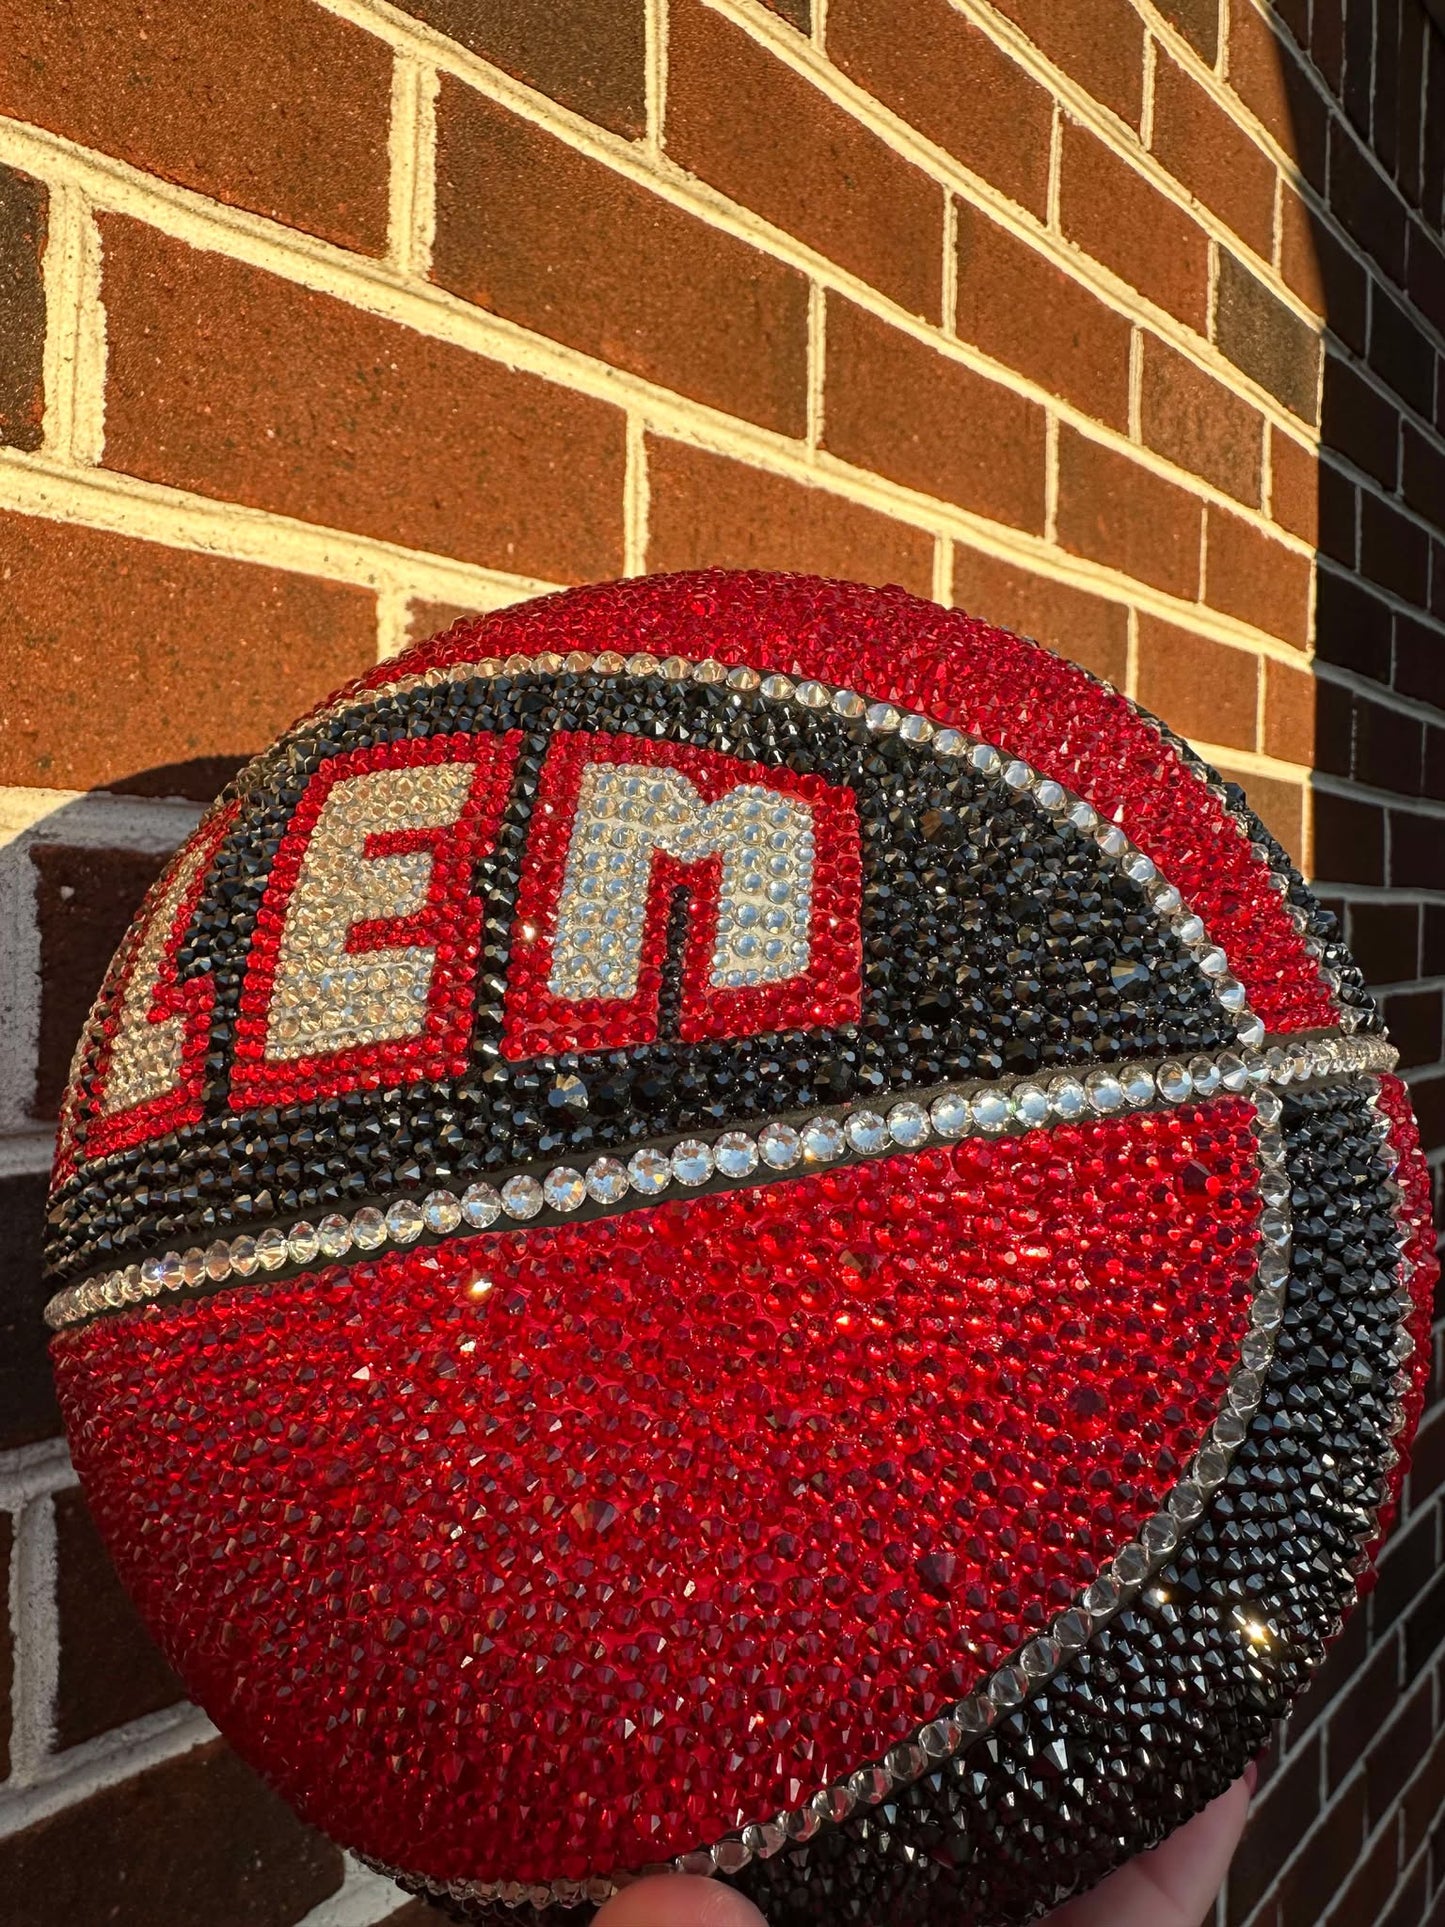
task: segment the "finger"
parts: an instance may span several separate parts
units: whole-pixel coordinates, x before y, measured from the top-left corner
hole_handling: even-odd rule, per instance
[[[1223,1884],[1248,1813],[1253,1778],[1245,1776],[1159,1846],[1126,1863],[1098,1887],[1072,1901],[1048,1917],[1047,1927],[1196,1927]]]
[[[733,1889],[711,1879],[677,1875],[664,1875],[638,1880],[608,1901],[595,1918],[594,1927],[765,1927],[763,1917],[751,1903]]]

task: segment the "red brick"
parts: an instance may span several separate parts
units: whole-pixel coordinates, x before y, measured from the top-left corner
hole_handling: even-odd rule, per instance
[[[1263,752],[1282,760],[1308,766],[1314,761],[1316,698],[1317,683],[1311,673],[1272,659],[1265,659],[1261,665],[1264,677]]]
[[[1406,1672],[1406,1690],[1387,1729],[1376,1740],[1365,1757],[1366,1833],[1381,1825],[1398,1800],[1408,1779],[1427,1751],[1433,1731],[1432,1705],[1434,1681]]]
[[[932,593],[934,537],[927,533],[813,487],[681,443],[650,439],[647,446],[649,509],[648,568],[663,571],[716,565],[789,570],[878,584],[896,583],[924,597]]]
[[[1389,811],[1390,840],[1389,881],[1392,885],[1412,890],[1445,890],[1445,842],[1438,819],[1419,815],[1404,809]]]
[[[941,319],[943,191],[878,138],[741,30],[693,0],[672,0],[669,15],[666,145],[670,157],[735,200],[852,272],[914,313]]]
[[[1401,1066],[1411,1068],[1432,1065],[1440,1061],[1442,1050],[1442,1022],[1441,993],[1436,989],[1387,997],[1384,1012],[1391,1040],[1400,1053]],[[1430,1560],[1422,1569],[1422,1575],[1432,1575],[1435,1568],[1432,1536]]]
[[[1343,1883],[1336,1904],[1323,1918],[1323,1927],[1359,1927],[1363,1922],[1379,1923],[1394,1892],[1397,1876],[1397,1844],[1394,1828],[1383,1831],[1365,1850]]]
[[[1436,439],[1425,434],[1407,420],[1403,429],[1403,456],[1402,491],[1406,500],[1412,508],[1432,521],[1438,529],[1445,531],[1445,455]]]
[[[1058,4],[1058,0],[997,0],[999,10],[1014,20],[1046,56],[1089,93],[1136,128],[1142,114],[1144,35],[1139,16],[1126,0],[1092,0],[1087,9]]]
[[[1411,298],[1438,330],[1445,331],[1445,248],[1438,237],[1428,231],[1421,223],[1411,223],[1408,248],[1408,287]]]
[[[1411,903],[1372,902],[1353,906],[1350,916],[1349,947],[1368,983],[1376,985],[1409,981],[1421,974],[1420,961],[1421,906]],[[1378,1613],[1378,1587],[1373,1610]]]
[[[958,335],[1109,425],[1127,429],[1130,323],[1098,300],[1079,283],[971,205],[959,203],[956,329]]]
[[[1311,557],[1286,548],[1252,524],[1211,504],[1207,512],[1207,550],[1204,596],[1209,605],[1303,648],[1309,638],[1309,601],[1312,571]]]
[[[438,101],[437,224],[433,277],[445,287],[488,310],[645,378],[784,433],[802,434],[806,412],[807,292],[803,276],[569,148],[540,128],[449,78]]]
[[[116,787],[140,772],[165,770],[161,793],[209,792],[216,759],[257,752],[307,704],[375,660],[374,607],[370,592],[64,524],[14,515],[0,519],[0,577],[7,615],[0,637],[0,782],[66,788]]]
[[[78,1489],[74,1488],[55,1495],[57,1569],[56,1604],[60,1644],[60,1661],[54,1706],[56,1745],[65,1749],[184,1699],[185,1690],[157,1650],[120,1583]]]
[[[1053,103],[1047,92],[946,0],[913,0],[903,9],[893,0],[830,0],[826,17],[827,52],[840,69],[963,164],[1040,217],[1046,214]]]
[[[1361,1781],[1356,1780],[1320,1815],[1280,1885],[1280,1914],[1285,1921],[1304,1923],[1316,1921],[1339,1892],[1357,1862],[1365,1837],[1365,1793]]]
[[[105,463],[149,480],[551,580],[581,580],[620,572],[625,431],[620,411],[225,258],[191,249],[121,216],[104,220],[108,358]]]
[[[1151,147],[1159,161],[1177,180],[1224,221],[1254,251],[1266,259],[1272,259],[1276,170],[1274,163],[1229,114],[1161,49],[1156,62]]]
[[[1368,580],[1394,591],[1400,598],[1423,606],[1428,593],[1429,536],[1424,527],[1400,512],[1392,503],[1366,488],[1361,494],[1361,568]]]
[[[1316,613],[1316,648],[1319,659],[1354,671],[1382,683],[1389,681],[1391,653],[1392,617],[1389,607],[1350,576],[1325,567],[1317,570]]]
[[[1126,607],[1017,565],[1002,561],[956,543],[953,560],[953,598],[956,605],[972,615],[1032,637],[1115,685],[1122,686],[1127,674],[1128,644],[1128,612]]]
[[[1359,488],[1352,478],[1332,461],[1325,460],[1318,463],[1318,544],[1320,552],[1353,570],[1357,564],[1359,544]]]
[[[1064,121],[1059,210],[1064,234],[1152,301],[1200,333],[1206,328],[1209,248],[1203,229],[1161,192],[1080,125]]]
[[[1349,118],[1361,133],[1368,136],[1374,49],[1375,0],[1350,0],[1345,12],[1345,63],[1341,99]]]
[[[1011,525],[1042,533],[1044,514],[1045,434],[1043,409],[831,294],[827,307],[824,442],[830,452],[899,483]]]
[[[36,124],[210,196],[374,255],[385,249],[388,206],[388,134],[392,55],[382,42],[305,0],[188,0],[184,6],[155,5],[153,0],[11,0],[4,11],[8,57],[0,66],[0,113]]]
[[[1178,29],[1212,67],[1217,57],[1219,42],[1220,0],[1156,0],[1157,9],[1161,15]]]
[[[1143,441],[1161,455],[1254,507],[1261,502],[1264,419],[1255,407],[1153,335],[1142,336],[1141,423]]]
[[[0,165],[0,444],[27,450],[37,449],[42,440],[44,403],[43,366],[46,323],[46,306],[42,272],[48,222],[48,191],[44,184],[12,169]]]
[[[1427,50],[1432,29],[1420,0],[1403,0],[1401,26],[1401,53],[1398,94],[1394,112],[1398,119],[1399,139],[1398,181],[1407,200],[1418,207],[1422,188],[1423,78],[1426,70]]]
[[[1184,736],[1217,745],[1252,750],[1255,746],[1259,662],[1252,653],[1224,645],[1144,614],[1139,617],[1137,697],[1145,707]]]
[[[39,959],[40,997],[39,1030],[34,1094],[27,1108],[33,1117],[54,1120],[67,1083],[74,1046],[112,956],[166,858],[161,853],[89,848],[49,842],[32,846]]]
[[[1299,164],[1304,175],[1317,189],[1324,190],[1328,116],[1312,76],[1283,37],[1273,32],[1269,17],[1249,0],[1229,0],[1228,82],[1240,101]]]
[[[1337,95],[1342,81],[1344,58],[1344,16],[1345,0],[1314,0],[1310,25],[1310,51],[1328,85]]]
[[[1269,512],[1279,525],[1307,542],[1316,543],[1319,534],[1320,466],[1315,451],[1273,426],[1271,430],[1271,480]]]
[[[424,640],[441,633],[459,619],[474,617],[479,611],[464,605],[421,598],[413,598],[408,607],[407,637],[410,642]]]
[[[0,1842],[0,1891],[7,1893],[7,1927],[57,1927],[57,1923],[105,1923],[105,1927],[195,1927],[198,1922],[224,1921],[226,1927],[272,1927],[295,1920],[341,1886],[343,1864],[339,1850],[300,1824],[281,1800],[220,1744],[198,1748],[102,1791]]]
[[[1232,1863],[1228,1881],[1228,1919],[1232,1927],[1244,1921],[1268,1890],[1278,1869],[1308,1829],[1318,1806],[1320,1751],[1318,1739],[1312,1739],[1289,1755],[1254,1801],[1241,1843]]]
[[[1316,421],[1320,346],[1317,332],[1227,250],[1221,248],[1215,302],[1215,341],[1226,357],[1307,423]]]
[[[646,132],[645,0],[398,0],[402,10],[422,20],[511,75],[585,117],[628,137]]]
[[[1087,556],[1186,600],[1194,599],[1198,591],[1202,510],[1199,501],[1189,493],[1135,463],[1131,458],[1087,439],[1063,423],[1059,431],[1058,540],[1067,551]]]
[[[1378,281],[1372,285],[1369,362],[1382,379],[1421,415],[1428,419],[1435,401],[1435,349],[1417,313],[1391,297]]]
[[[1368,277],[1362,265],[1287,181],[1281,191],[1280,275],[1293,292],[1322,319],[1327,316],[1333,332],[1358,353],[1364,352],[1367,333]]]
[[[42,1172],[0,1178],[0,1321],[0,1450],[18,1447],[57,1435],[61,1429],[42,1313],[51,1289],[41,1276],[41,1245],[48,1189],[48,1174]]]
[[[1331,353],[1327,356],[1323,387],[1322,438],[1325,448],[1345,456],[1389,488],[1396,486],[1400,418],[1396,406],[1341,358]]]
[[[1376,0],[1374,99],[1370,130],[1373,150],[1390,177],[1396,175],[1399,152],[1398,98],[1400,71],[1399,26],[1400,0]]]

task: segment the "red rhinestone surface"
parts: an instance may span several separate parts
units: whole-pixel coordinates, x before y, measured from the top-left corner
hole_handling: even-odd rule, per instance
[[[570,1878],[658,1860],[788,1806],[881,1753],[966,1690],[1068,1603],[1162,1500],[1217,1410],[1248,1319],[1258,1214],[1250,1105],[1231,1100],[917,1154],[547,1230],[482,1236],[104,1319],[56,1341],[59,1388],[86,1492],[126,1580],[194,1695],[309,1818],[381,1859],[440,1878]]]

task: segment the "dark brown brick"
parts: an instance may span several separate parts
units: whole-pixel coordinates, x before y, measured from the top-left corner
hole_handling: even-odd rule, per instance
[[[104,1922],[106,1927],[195,1927],[196,1923],[224,1920],[226,1927],[272,1927],[295,1920],[340,1886],[344,1866],[339,1851],[293,1817],[289,1809],[223,1746],[201,1747],[64,1809],[45,1821],[0,1841],[0,1891],[7,1892],[7,1927],[58,1927],[58,1923]]]
[[[1359,552],[1360,490],[1352,478],[1330,461],[1321,461],[1318,466],[1318,545],[1321,552],[1353,570],[1357,566]]]
[[[1445,729],[1429,726],[1425,726],[1425,746],[1422,788],[1425,795],[1436,801],[1445,800]]]
[[[1139,616],[1137,675],[1137,696],[1142,705],[1189,739],[1249,750],[1255,749],[1259,659],[1246,650],[1233,648],[1146,615]]]
[[[1395,486],[1398,463],[1399,417],[1395,406],[1342,359],[1331,353],[1326,358],[1323,388],[1322,433],[1324,447],[1344,455],[1389,488]]]
[[[1445,1146],[1445,1078],[1433,1077],[1426,1079],[1416,1079],[1411,1086],[1411,1100],[1421,1135],[1422,1146],[1426,1152]],[[1435,1314],[1438,1319],[1441,1311],[1440,1292],[1438,1286],[1435,1297]],[[1445,1182],[1438,1187],[1438,1202],[1445,1206]],[[1418,1503],[1422,1492],[1418,1491],[1414,1503]]]
[[[1412,205],[1419,205],[1422,182],[1423,88],[1430,28],[1421,0],[1401,0],[1401,51],[1397,99],[1394,111],[1398,122],[1399,150],[1397,176],[1402,192]]]
[[[789,434],[801,434],[806,414],[806,284],[798,273],[698,220],[456,81],[444,80],[438,104],[438,212],[433,277],[445,287],[494,313],[694,398]]]
[[[54,1119],[68,1079],[71,1054],[110,959],[166,858],[161,854],[46,843],[31,847],[40,949],[40,1016],[35,1090],[30,1108],[33,1117]]]
[[[1390,608],[1352,578],[1331,568],[1317,568],[1315,636],[1317,654],[1322,661],[1353,670],[1384,684],[1390,676],[1392,623]]]
[[[552,580],[582,580],[619,573],[621,565],[624,433],[622,411],[211,253],[193,250],[121,216],[104,220],[108,358],[105,463],[150,480]],[[243,312],[245,328],[217,322]]]
[[[1445,211],[1445,124],[1438,113],[1425,116],[1423,178],[1421,204],[1425,218],[1438,226]],[[1445,94],[1445,36],[1432,31],[1428,45],[1427,99],[1437,103]]]
[[[1319,1739],[1311,1738],[1280,1765],[1253,1803],[1241,1843],[1231,1865],[1227,1888],[1227,1917],[1232,1927],[1244,1921],[1268,1890],[1281,1864],[1308,1830],[1318,1808],[1321,1759]]]
[[[1349,130],[1336,121],[1331,128],[1330,155],[1330,196],[1332,209],[1359,246],[1374,259],[1398,285],[1405,279],[1406,218],[1403,204]]]
[[[4,27],[11,56],[0,64],[0,113],[38,125],[213,197],[375,255],[385,248],[388,205],[387,140],[393,56],[383,42],[304,0],[254,0],[239,8],[224,0],[189,0],[185,6],[154,6],[146,0],[8,0]]]
[[[1350,913],[1349,947],[1369,983],[1376,986],[1410,981],[1419,974],[1420,906],[1412,903],[1373,902],[1354,905]]]
[[[164,770],[161,793],[212,796],[217,768],[262,748],[304,706],[375,660],[374,602],[369,592],[37,518],[0,516],[0,578],[7,616],[0,638],[0,781],[63,788],[117,787],[140,772]]]
[[[804,33],[811,31],[812,21],[811,0],[763,0],[764,5]]]
[[[1059,214],[1065,235],[1162,308],[1202,334],[1206,328],[1209,248],[1203,229],[1169,199],[1083,127],[1064,120]]]
[[[1365,1758],[1366,1831],[1371,1833],[1394,1807],[1406,1783],[1428,1751],[1433,1731],[1432,1706],[1434,1680],[1406,1673],[1407,1688],[1391,1722],[1371,1746]]]
[[[1211,607],[1250,623],[1302,649],[1308,641],[1310,591],[1313,568],[1310,556],[1285,547],[1259,527],[1210,503],[1206,513],[1207,528],[1204,597]]]
[[[655,570],[681,570],[715,565],[790,570],[871,583],[896,583],[924,597],[932,592],[934,537],[832,494],[681,443],[650,439],[646,449],[650,509],[648,567]]]
[[[639,136],[646,130],[645,0],[398,0],[402,8],[510,74],[589,119],[626,136]]]
[[[1445,543],[1432,540],[1430,612],[1445,619]]]
[[[1044,421],[1042,409],[830,293],[827,307],[824,441],[830,452],[900,483],[1012,525],[1042,532],[1044,512]]]
[[[1375,0],[1349,0],[1345,12],[1345,63],[1341,100],[1353,124],[1362,136],[1368,136],[1373,74]]]
[[[409,641],[425,640],[441,633],[458,620],[474,617],[479,611],[454,603],[419,598],[411,600],[408,610],[407,637]]]
[[[1396,994],[1386,999],[1385,1016],[1392,1041],[1400,1052],[1401,1064],[1409,1069],[1438,1062],[1442,1053],[1442,1020],[1441,993],[1436,990]]]
[[[1252,506],[1261,500],[1264,422],[1259,410],[1153,335],[1143,334],[1140,403],[1143,441],[1155,451]]]
[[[1422,949],[1420,975],[1431,976],[1445,974],[1445,906],[1426,904],[1421,906],[1423,917]],[[1442,1471],[1445,1471],[1445,1429],[1441,1429]]]
[[[1313,544],[1318,538],[1320,478],[1316,452],[1272,424],[1270,434],[1270,461],[1271,477],[1269,510],[1273,519],[1286,530]]]
[[[1361,569],[1368,580],[1392,590],[1406,600],[1423,606],[1428,595],[1429,577],[1430,539],[1425,529],[1371,489],[1361,490]]]
[[[1445,531],[1445,456],[1435,439],[1422,432],[1412,422],[1403,423],[1401,488],[1405,498],[1413,509],[1433,522],[1438,529]]]
[[[1216,61],[1219,46],[1220,0],[1158,0],[1158,11],[1182,33],[1211,66]]]
[[[840,69],[963,164],[1040,217],[1046,213],[1053,104],[1049,94],[976,26],[943,0],[913,0],[903,9],[892,0],[830,0],[826,17],[827,52]]]
[[[41,1278],[41,1247],[49,1175],[37,1173],[0,1178],[0,1450],[29,1444],[58,1434],[62,1428],[49,1364],[43,1307],[51,1292]]]
[[[1225,356],[1304,421],[1316,420],[1320,343],[1314,331],[1226,249],[1221,249],[1215,303],[1215,340]]]
[[[1313,766],[1319,772],[1348,779],[1353,774],[1355,725],[1359,698],[1350,690],[1329,680],[1321,679],[1317,682],[1316,727]]]
[[[1370,365],[1400,396],[1427,419],[1433,409],[1435,392],[1435,351],[1417,316],[1388,294],[1377,281],[1371,287]]]
[[[1128,612],[1125,606],[955,543],[953,565],[953,593],[955,604],[973,615],[1032,637],[1119,687],[1125,682],[1128,657]]]
[[[1202,518],[1201,504],[1191,494],[1136,464],[1129,457],[1082,437],[1071,426],[1060,424],[1058,454],[1058,540],[1064,548],[1112,567],[1189,601],[1198,593]]]
[[[1390,833],[1389,880],[1392,886],[1413,889],[1445,890],[1445,842],[1439,819],[1392,808],[1389,813]]]
[[[1393,1829],[1387,1829],[1365,1847],[1360,1859],[1344,1880],[1334,1905],[1322,1919],[1322,1927],[1356,1927],[1365,1922],[1378,1923],[1395,1890],[1397,1875],[1397,1843]]]
[[[1400,0],[1375,0],[1376,12],[1374,99],[1371,122],[1371,135],[1374,152],[1388,174],[1393,177],[1397,171],[1399,134],[1398,117]]]
[[[666,141],[670,158],[914,312],[940,320],[944,192],[886,144],[738,28],[693,0],[672,0],[669,17]]]
[[[1344,1885],[1359,1856],[1364,1838],[1365,1793],[1357,1778],[1321,1813],[1280,1884],[1280,1911],[1283,1921],[1304,1923],[1316,1921]]]
[[[1437,329],[1445,331],[1445,248],[1439,238],[1419,223],[1412,223],[1409,231],[1407,280],[1410,297]]]
[[[1317,686],[1314,675],[1273,659],[1266,659],[1261,664],[1265,680],[1262,748],[1266,754],[1306,766],[1312,763],[1314,754]]]
[[[10,1755],[13,1679],[13,1638],[10,1612],[0,1614],[0,1782],[9,1777],[11,1764]],[[0,1511],[0,1586],[7,1601],[11,1595],[10,1564],[13,1550],[14,1530],[12,1513]]]
[[[1445,638],[1439,629],[1398,613],[1395,620],[1394,686],[1400,693],[1443,707],[1441,673],[1445,663]]]
[[[78,1489],[73,1488],[55,1495],[57,1562],[56,1606],[60,1639],[60,1663],[55,1702],[56,1744],[65,1749],[185,1698],[184,1688],[161,1656],[122,1587]]]
[[[1344,53],[1344,0],[1313,0],[1310,27],[1310,50],[1328,85],[1338,95],[1343,75]]]
[[[1123,0],[1094,0],[1087,10],[1057,5],[1054,0],[998,0],[1000,11],[1012,18],[1045,54],[1096,99],[1137,128],[1142,113],[1144,36],[1139,14]]]
[[[1127,430],[1131,325],[1125,317],[1108,308],[1071,277],[968,203],[958,205],[958,266],[955,322],[958,335],[1109,425]]]
[[[1434,1737],[1401,1803],[1402,1816],[1400,1846],[1401,1859],[1408,1862],[1425,1842],[1445,1805],[1445,1728]],[[1419,1916],[1419,1909],[1409,1922],[1411,1927]]]
[[[1445,1482],[1445,1409],[1426,1413],[1411,1447],[1411,1467],[1410,1476],[1412,1503],[1419,1507],[1431,1498]],[[1445,1080],[1439,1080],[1441,1091],[1445,1093]],[[1415,1091],[1417,1101],[1422,1087],[1417,1085]]]
[[[1298,162],[1305,177],[1318,189],[1324,188],[1328,115],[1312,77],[1284,37],[1273,32],[1268,16],[1246,0],[1229,0],[1228,82],[1243,104]]]
[[[1346,1620],[1343,1630],[1328,1647],[1326,1656],[1290,1712],[1288,1722],[1291,1749],[1301,1746],[1313,1727],[1319,1726],[1332,1709],[1333,1703],[1365,1665],[1370,1649],[1366,1611],[1353,1612]]]
[[[1169,173],[1223,220],[1258,255],[1272,260],[1276,175],[1275,164],[1241,127],[1198,83],[1161,49],[1156,60],[1151,140],[1152,150]]]
[[[1317,789],[1314,796],[1314,871],[1323,882],[1382,884],[1385,880],[1385,813],[1376,805]]]
[[[1357,353],[1364,354],[1367,339],[1368,277],[1365,268],[1300,196],[1286,182],[1281,190],[1281,229],[1280,272],[1287,285],[1321,318],[1328,317],[1332,331]]]
[[[43,367],[46,324],[46,306],[42,272],[48,222],[48,190],[44,184],[7,167],[0,167],[0,444],[27,450],[38,448],[42,440],[44,404]]]

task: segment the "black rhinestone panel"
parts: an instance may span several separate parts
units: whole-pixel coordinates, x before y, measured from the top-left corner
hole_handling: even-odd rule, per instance
[[[205,1121],[85,1169],[51,1200],[51,1270],[59,1282],[165,1243],[202,1241],[279,1215],[320,1214],[432,1181],[460,1186],[528,1159],[584,1159],[659,1134],[707,1128],[949,1080],[1227,1047],[1234,1033],[1199,971],[1150,909],[1140,888],[1103,860],[1089,839],[1054,825],[1003,785],[863,724],[715,686],[647,679],[527,675],[440,685],[371,701],[279,743],[240,778],[241,817],[216,856],[179,965],[184,978],[208,973],[216,992]],[[509,932],[538,773],[555,730],[603,731],[693,743],[772,767],[812,772],[855,792],[862,826],[864,1000],[861,1022],[826,1030],[508,1061],[499,1052]],[[475,885],[486,912],[472,1075],[458,1081],[233,1113],[226,1088],[228,1050],[256,918],[279,843],[309,780],[328,757],[409,737],[517,728],[525,736],[496,850],[479,865]]]
[[[1032,1920],[1159,1840],[1227,1787],[1262,1746],[1340,1628],[1385,1490],[1393,1403],[1388,1352],[1400,1325],[1395,1228],[1385,1169],[1370,1139],[1368,1098],[1358,1088],[1301,1094],[1286,1101],[1284,1121],[1295,1230],[1292,1286],[1259,1411],[1226,1481],[1172,1563],[1045,1685],[963,1753],[884,1802],[734,1876],[775,1927],[1010,1927]],[[589,1910],[433,1902],[442,1912],[499,1927],[576,1927]]]

